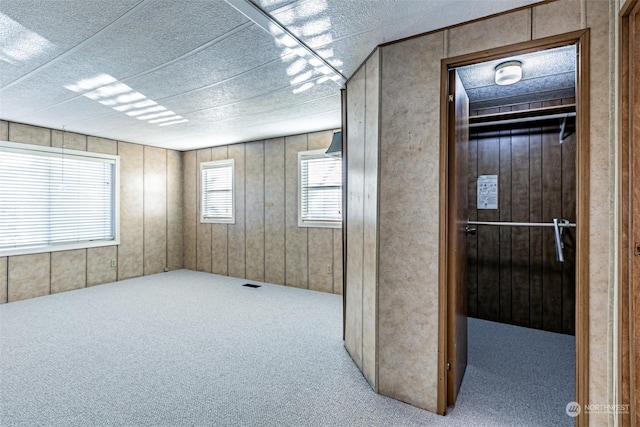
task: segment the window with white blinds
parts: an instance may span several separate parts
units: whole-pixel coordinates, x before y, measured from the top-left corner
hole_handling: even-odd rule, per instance
[[[114,156],[24,144],[0,142],[0,256],[54,251],[117,244],[118,240],[117,190],[118,186],[118,157]]]
[[[299,226],[316,227],[340,227],[342,222],[342,162],[340,158],[326,157],[323,150],[315,150],[298,153],[299,167]]]
[[[206,223],[234,223],[234,159],[224,160],[201,163],[201,222]]]

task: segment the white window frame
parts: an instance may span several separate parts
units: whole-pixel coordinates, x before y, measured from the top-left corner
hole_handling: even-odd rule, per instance
[[[226,160],[220,160],[200,163],[200,199],[201,203],[200,206],[200,223],[207,223],[235,224],[235,164],[234,159],[228,159]],[[221,217],[205,218],[204,214],[205,194],[204,172],[206,169],[221,168],[226,168],[231,166],[231,217]]]
[[[107,154],[67,149],[29,144],[18,143],[0,140],[0,156],[3,151],[10,152],[14,152],[31,153],[35,155],[43,155],[49,157],[59,157],[63,156],[73,158],[81,158],[89,161],[93,160],[103,162],[107,161],[114,164],[114,174],[112,187],[113,195],[113,209],[112,216],[114,231],[113,239],[107,240],[85,241],[73,243],[68,243],[52,244],[40,246],[26,246],[9,249],[0,249],[0,257],[4,256],[8,256],[43,253],[107,246],[120,245],[120,200],[119,196],[120,188],[120,156]]]
[[[327,149],[321,149],[317,150],[303,151],[298,152],[298,226],[301,227],[330,228],[341,228],[343,220],[335,221],[324,221],[303,219],[303,186],[302,161],[307,159],[322,158],[326,157],[325,153]],[[345,190],[343,185],[344,177],[340,186],[341,192]],[[342,216],[344,211],[344,207],[342,207]]]

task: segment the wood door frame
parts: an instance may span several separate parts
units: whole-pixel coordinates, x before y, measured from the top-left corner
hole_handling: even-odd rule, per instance
[[[640,26],[640,19],[633,16],[640,8],[640,0],[628,0],[620,12],[619,41],[619,127],[619,215],[618,230],[619,240],[618,251],[619,255],[618,266],[619,281],[618,304],[618,358],[617,362],[620,380],[618,384],[618,403],[629,407],[629,413],[618,412],[618,421],[621,426],[636,426],[639,416],[637,405],[640,399],[636,379],[640,377],[640,367],[638,363],[640,352],[632,344],[640,333],[640,326],[634,321],[633,308],[640,306],[640,292],[631,285],[637,280],[638,266],[634,269],[633,242],[640,240],[640,236],[634,236],[634,217],[640,214],[634,210],[633,202],[634,196],[640,198],[638,184],[633,178],[640,173],[633,164],[633,158],[640,153],[640,141],[636,140],[632,128],[634,124],[633,97],[634,91],[640,91],[638,80],[631,78],[640,69],[631,57],[633,51],[639,49],[637,42],[632,36],[633,27]]]
[[[445,414],[447,409],[447,347],[449,340],[450,328],[448,322],[448,293],[450,278],[447,272],[451,257],[447,238],[450,225],[448,221],[449,206],[448,153],[451,143],[449,136],[450,121],[448,103],[449,86],[448,71],[452,68],[568,45],[575,45],[577,49],[576,78],[576,212],[576,283],[575,320],[576,328],[575,338],[576,348],[576,389],[575,401],[582,405],[588,403],[589,369],[589,331],[588,327],[589,311],[589,168],[589,29],[587,29],[451,58],[446,58],[441,61],[440,144],[440,188],[439,244],[440,248],[439,265],[438,385],[437,408],[438,414]],[[576,418],[576,426],[588,426],[588,414],[583,413]]]

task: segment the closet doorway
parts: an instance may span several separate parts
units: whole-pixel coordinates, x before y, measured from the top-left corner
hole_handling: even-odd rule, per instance
[[[586,127],[587,96],[588,30],[456,58],[442,60],[443,86],[441,167],[446,178],[441,184],[441,247],[446,248],[441,257],[441,346],[442,363],[439,381],[439,412],[444,413],[456,404],[459,393],[471,393],[464,389],[465,372],[473,376],[496,369],[497,384],[487,384],[484,392],[474,389],[472,393],[483,393],[498,387],[497,398],[508,389],[540,380],[539,388],[544,388],[546,374],[550,388],[542,398],[532,395],[522,405],[555,412],[569,425],[575,416],[578,426],[587,422],[585,414],[563,413],[569,402],[587,403],[587,250],[588,210],[587,172],[588,146]],[[558,387],[556,402],[544,401],[552,391],[555,383]],[[553,364],[563,351],[568,363]],[[561,385],[563,377],[571,380],[569,391]],[[515,81],[501,81],[500,74]]]

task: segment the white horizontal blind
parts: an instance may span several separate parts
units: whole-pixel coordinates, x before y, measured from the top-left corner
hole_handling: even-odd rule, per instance
[[[233,159],[229,160],[201,163],[202,197],[201,222],[213,222],[234,223],[234,203],[233,186],[234,164]]]
[[[101,241],[113,241],[116,237],[116,196],[115,192],[116,159],[64,153],[60,150],[48,149],[40,151],[36,148],[23,149],[14,147],[8,148],[3,146],[0,152],[0,252],[32,248],[40,252],[42,248],[58,249],[62,246]]]
[[[342,160],[325,156],[323,152],[302,152],[300,156],[300,225],[322,225],[322,223],[339,224],[342,220]]]

